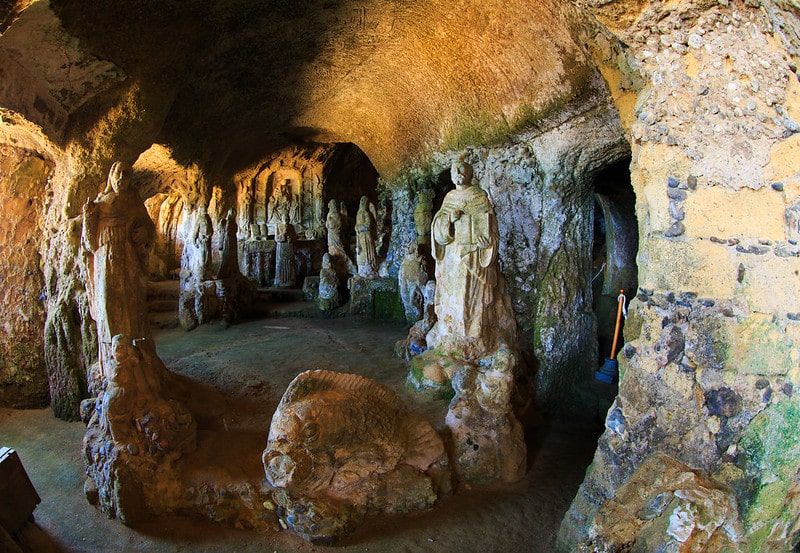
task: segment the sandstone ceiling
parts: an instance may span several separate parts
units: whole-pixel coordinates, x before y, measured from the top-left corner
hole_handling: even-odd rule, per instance
[[[430,150],[481,142],[521,128],[541,114],[597,87],[596,74],[577,38],[586,25],[577,9],[567,0],[308,0],[146,1],[98,0],[89,4],[79,0],[27,0],[13,3],[0,30],[0,107],[15,110],[42,127],[50,138],[61,144],[83,139],[88,128],[106,115],[113,100],[135,85],[150,96],[148,114],[155,132],[151,141],[168,145],[180,162],[241,167],[269,151],[299,140],[354,142],[365,151],[381,173],[387,175]]]

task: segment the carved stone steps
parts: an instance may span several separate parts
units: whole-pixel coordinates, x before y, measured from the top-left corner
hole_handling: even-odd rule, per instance
[[[170,312],[150,312],[149,317],[151,326],[162,329],[166,329],[177,328],[179,324],[178,314],[177,309]]]
[[[177,312],[178,306],[177,299],[160,299],[148,301],[148,311],[151,313],[158,313]]]
[[[163,281],[149,281],[147,287],[147,298],[148,302],[156,300],[173,300],[176,307],[180,293],[180,280],[165,280]]]

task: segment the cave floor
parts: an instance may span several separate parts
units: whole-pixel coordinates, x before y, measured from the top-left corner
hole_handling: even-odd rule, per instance
[[[83,492],[84,475],[79,451],[85,425],[54,420],[49,409],[24,411],[0,409],[0,443],[16,448],[43,501],[35,512],[37,524],[55,542],[57,551],[78,552],[346,551],[393,552],[431,551],[520,552],[553,552],[557,528],[591,461],[598,431],[578,422],[554,421],[529,424],[529,471],[523,482],[482,491],[464,490],[444,499],[430,512],[370,521],[334,549],[311,545],[287,533],[235,529],[209,522],[179,518],[161,518],[134,530],[108,518],[86,502]],[[198,419],[198,451],[189,458],[187,480],[259,481],[263,476],[260,460],[271,417],[286,386],[302,370],[320,368],[351,372],[373,378],[393,389],[440,427],[446,402],[423,398],[405,388],[405,368],[393,354],[393,345],[405,332],[398,325],[348,319],[311,319],[283,317],[251,321],[225,329],[220,325],[208,325],[187,333],[179,329],[159,330],[155,336],[159,353],[166,365],[189,382],[190,397],[182,398]]]

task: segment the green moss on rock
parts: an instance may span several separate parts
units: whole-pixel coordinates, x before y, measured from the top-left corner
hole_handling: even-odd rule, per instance
[[[790,490],[795,481],[800,457],[800,408],[800,399],[793,397],[771,405],[754,418],[743,434],[738,444],[737,464],[743,471],[749,485],[741,488],[739,500],[742,518],[749,537],[751,551],[759,551],[776,526],[790,524],[797,516],[790,504]]]

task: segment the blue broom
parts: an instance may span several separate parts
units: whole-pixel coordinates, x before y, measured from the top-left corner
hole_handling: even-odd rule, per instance
[[[620,290],[618,298],[618,306],[614,336],[611,351],[609,357],[605,359],[603,364],[598,371],[595,372],[595,379],[606,384],[617,384],[619,376],[619,365],[616,359],[618,342],[623,312],[625,308],[625,303],[626,299],[624,294],[624,290]]]

